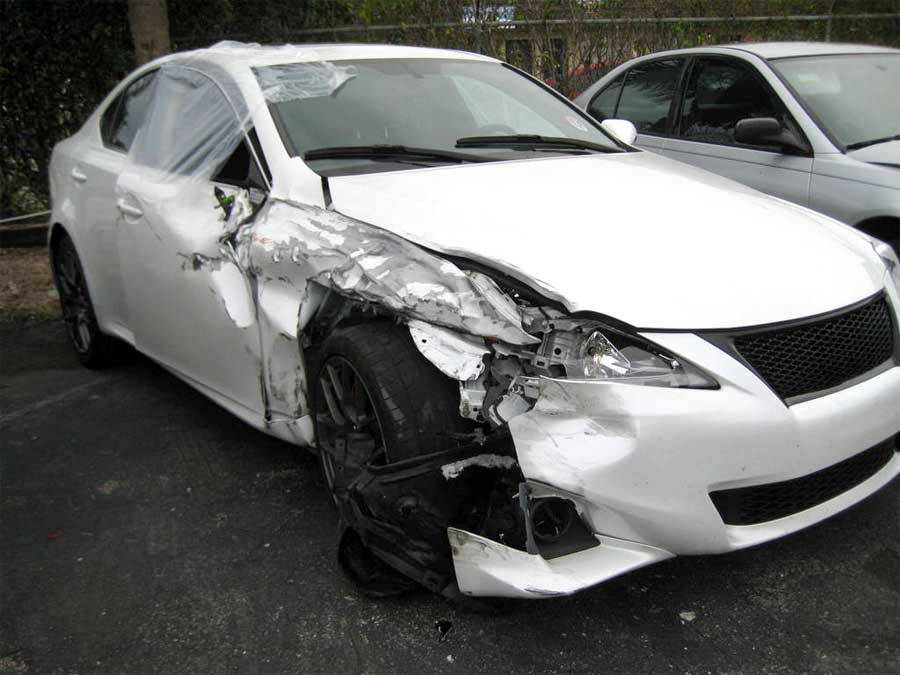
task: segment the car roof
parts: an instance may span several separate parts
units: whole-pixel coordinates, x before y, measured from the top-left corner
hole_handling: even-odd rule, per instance
[[[807,56],[845,54],[860,54],[894,52],[900,53],[900,49],[895,49],[888,47],[856,44],[821,42],[761,42],[757,43],[736,43],[721,45],[722,48],[736,49],[749,52],[765,59],[772,59]]]
[[[724,54],[736,52],[743,52],[752,54],[766,60],[784,58],[823,55],[854,54],[869,54],[900,53],[900,49],[880,46],[853,44],[820,42],[758,42],[754,43],[732,43],[720,45],[703,46],[661,51],[641,56],[627,62],[656,58],[662,56],[692,54]]]
[[[230,41],[223,41],[206,48],[172,54],[160,60],[167,62],[201,62],[214,63],[227,70],[247,66],[252,67],[301,62],[323,62],[356,59],[390,59],[433,58],[498,62],[494,58],[469,52],[429,48],[365,43],[343,43],[265,45]]]

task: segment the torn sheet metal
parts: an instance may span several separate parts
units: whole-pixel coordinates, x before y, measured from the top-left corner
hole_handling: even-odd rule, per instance
[[[472,338],[417,320],[411,320],[408,325],[414,343],[422,355],[438,368],[443,373],[454,380],[465,381],[477,379],[485,369],[484,356],[490,354],[482,339]]]
[[[523,330],[520,317],[511,313],[509,305],[498,300],[495,294],[485,292],[493,282],[486,278],[472,277],[446,261],[393,234],[329,210],[272,198],[258,215],[253,228],[243,228],[239,236],[238,255],[248,255],[254,273],[261,278],[284,278],[306,294],[311,281],[363,303],[374,303],[398,315],[448,328],[475,336],[499,339],[512,344],[535,344],[541,342]]]

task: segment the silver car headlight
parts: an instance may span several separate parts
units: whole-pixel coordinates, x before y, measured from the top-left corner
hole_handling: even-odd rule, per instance
[[[891,246],[885,242],[870,237],[870,243],[889,271],[896,288],[900,291],[900,260]]]
[[[548,376],[573,380],[604,380],[651,386],[704,389],[717,389],[719,385],[714,378],[694,365],[639,336],[626,333],[597,322],[566,322],[554,322],[554,329],[545,334],[534,364]],[[577,324],[559,331],[558,325]]]

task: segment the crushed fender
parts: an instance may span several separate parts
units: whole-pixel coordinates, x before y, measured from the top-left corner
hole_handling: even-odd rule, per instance
[[[502,294],[490,278],[476,272],[464,272],[451,263],[393,234],[326,209],[272,198],[257,216],[252,228],[243,228],[239,234],[238,255],[248,255],[253,274],[263,279],[283,278],[292,284],[303,297],[308,291],[311,282],[330,288],[353,300],[378,305],[396,315],[452,329],[467,335],[493,338],[517,345],[535,344],[540,341],[524,330],[515,305]]]

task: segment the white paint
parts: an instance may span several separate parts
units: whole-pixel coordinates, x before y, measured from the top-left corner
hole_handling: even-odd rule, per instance
[[[472,533],[450,527],[448,533],[458,585],[463,594],[524,598],[543,598],[570,594],[632,570],[672,557],[671,553],[654,547],[604,536],[599,538],[602,545],[550,560],[509,547]]]
[[[637,386],[608,382],[544,381],[541,395],[533,409],[508,422],[522,473],[527,479],[579,497],[594,532],[653,545],[679,555],[725,553],[779,538],[824,520],[877,491],[900,472],[900,454],[869,479],[841,495],[809,509],[759,525],[726,526],[708,496],[711,491],[786,481],[811,474],[855,455],[900,432],[900,368],[893,368],[852,387],[787,408],[751,371],[702,338],[689,334],[649,333],[644,336],[694,363],[708,364],[722,388],[712,391]]]
[[[248,283],[236,264],[224,260],[218,270],[213,270],[210,274],[218,294],[221,298],[228,314],[238,327],[247,328],[255,323],[255,310]]]
[[[632,145],[637,137],[637,131],[633,123],[624,119],[606,119],[600,125],[625,144]]]
[[[456,380],[465,381],[476,379],[484,370],[483,356],[490,353],[483,340],[464,335],[417,320],[411,320],[408,325],[413,341],[420,353],[446,375]]]
[[[573,311],[596,311],[640,327],[688,329],[748,326],[799,318],[827,312],[853,303],[882,289],[884,266],[869,245],[848,228],[815,213],[766,196],[728,180],[647,152],[626,153],[488,163],[330,178],[330,189],[337,211],[390,230],[437,250],[470,257],[510,271],[549,292],[561,295]]]

